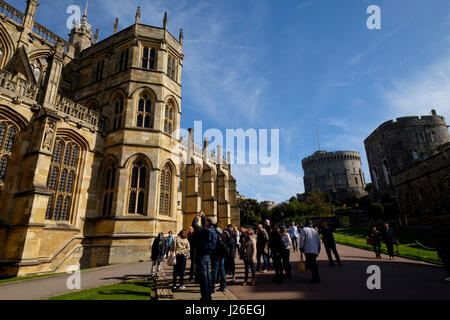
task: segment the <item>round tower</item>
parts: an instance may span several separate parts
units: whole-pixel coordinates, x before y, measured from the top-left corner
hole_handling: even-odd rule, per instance
[[[306,193],[317,190],[331,194],[338,199],[344,198],[349,192],[359,198],[366,195],[365,188],[365,179],[361,168],[362,164],[360,154],[354,151],[339,151],[335,152],[317,151],[312,155],[302,160],[302,165],[304,172],[304,185]]]
[[[432,110],[431,115],[426,115],[421,117],[413,116],[397,118],[396,121],[390,120],[380,125],[364,142],[371,175],[375,193],[379,199],[386,196],[390,197],[394,196],[394,191],[391,177],[438,153],[440,146],[450,141],[450,138],[445,118],[436,114],[436,110]]]

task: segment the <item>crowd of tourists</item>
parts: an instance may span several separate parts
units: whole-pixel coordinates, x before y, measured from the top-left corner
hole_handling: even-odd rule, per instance
[[[225,291],[229,283],[235,283],[236,279],[235,261],[237,256],[244,264],[244,278],[241,286],[256,286],[257,272],[265,273],[270,269],[274,270],[273,282],[280,283],[292,277],[292,271],[290,257],[291,252],[300,252],[300,258],[306,269],[311,271],[312,277],[311,283],[320,283],[320,278],[318,266],[316,260],[321,250],[322,242],[326,252],[330,266],[342,266],[341,261],[333,234],[335,230],[323,221],[319,227],[314,227],[313,222],[308,220],[306,224],[296,224],[292,222],[290,226],[280,224],[272,226],[269,220],[253,228],[236,227],[230,224],[223,231],[218,225],[217,221],[211,217],[206,217],[203,212],[199,212],[193,221],[189,230],[182,230],[176,238],[170,231],[168,237],[164,239],[164,234],[160,233],[153,243],[151,258],[152,262],[151,269],[152,274],[159,274],[161,261],[167,260],[169,265],[173,265],[173,289],[185,289],[184,282],[186,263],[190,258],[189,281],[199,283],[202,300],[211,300],[211,296],[216,290]],[[367,243],[372,245],[377,259],[381,259],[381,243],[385,242],[390,260],[394,259],[394,245],[398,242],[396,234],[387,222],[381,232],[374,226],[367,237]],[[446,263],[449,259],[449,255],[445,253],[440,253]]]

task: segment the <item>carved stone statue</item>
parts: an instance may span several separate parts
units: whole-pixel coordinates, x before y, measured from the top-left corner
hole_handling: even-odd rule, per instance
[[[49,151],[50,151],[53,140],[53,138],[55,130],[55,125],[53,122],[49,122],[45,130],[44,142],[43,143],[43,148]]]

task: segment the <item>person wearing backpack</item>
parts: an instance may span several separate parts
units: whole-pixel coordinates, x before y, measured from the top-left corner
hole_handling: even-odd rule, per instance
[[[242,286],[246,286],[248,283],[249,268],[251,270],[252,276],[252,281],[251,285],[254,286],[256,285],[256,270],[255,272],[256,254],[257,250],[256,245],[256,240],[253,236],[253,230],[254,229],[250,228],[246,230],[245,237],[243,243],[242,252],[245,268],[245,277]]]
[[[194,219],[191,226],[194,228],[194,232],[198,235],[198,239],[196,251],[198,264],[197,263],[201,295],[201,301],[211,301],[212,290],[211,283],[212,285],[211,271],[211,254],[215,251],[218,238],[216,230],[214,228],[216,221],[210,217],[206,218],[204,213],[201,210]],[[200,219],[202,223],[202,227],[199,223]]]
[[[164,240],[164,233],[160,232],[158,236],[153,242],[151,252],[151,275],[159,275],[160,271],[160,263],[164,260],[167,250],[167,242],[165,238]],[[156,268],[156,272],[154,271]]]
[[[220,292],[224,292],[226,289],[226,283],[225,262],[225,258],[228,252],[227,243],[227,232],[223,231],[216,225],[215,227],[218,237],[216,247],[211,256],[211,261],[212,269],[211,273],[212,281],[211,288],[212,286],[212,292],[215,293],[216,284],[220,284]],[[220,277],[220,283],[219,282],[219,275]]]

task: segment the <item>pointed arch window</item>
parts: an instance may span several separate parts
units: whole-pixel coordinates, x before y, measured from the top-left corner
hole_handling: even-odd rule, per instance
[[[170,214],[171,191],[171,182],[172,174],[169,166],[165,165],[161,171],[160,190],[160,199],[159,214],[169,216]]]
[[[123,119],[124,103],[124,99],[122,95],[118,94],[115,99],[113,103],[113,110],[114,114],[113,119],[113,130],[115,130],[119,129],[123,127]]]
[[[11,123],[7,121],[3,121],[2,122],[0,118],[0,190],[3,189],[4,180],[7,172],[8,164],[13,154],[13,148],[14,140],[18,131],[18,129]]]
[[[127,70],[128,66],[129,54],[129,49],[127,48],[125,49],[123,49],[119,54],[118,72],[121,72]]]
[[[417,138],[418,142],[424,142],[424,135],[420,132],[417,133]]]
[[[139,99],[138,103],[137,118],[136,123],[137,127],[146,128],[150,128],[152,127],[153,119],[153,110],[154,110],[152,102],[148,94],[143,94]]]
[[[148,47],[143,47],[142,60],[142,68],[145,69],[152,70],[156,70],[156,51],[154,48]]]
[[[172,134],[172,133],[174,129],[174,116],[175,118],[173,102],[170,101],[165,107],[164,118],[164,132],[169,133],[167,134]]]
[[[117,170],[115,164],[110,164],[107,168],[104,173],[104,188],[102,210],[102,216],[112,216],[113,210],[113,203],[115,187],[116,173]]]
[[[430,132],[430,139],[432,142],[436,142],[437,140],[435,132],[431,131],[433,132]]]
[[[385,158],[382,162],[383,170],[385,178],[385,180],[387,185],[392,185],[392,183],[390,169],[388,162]]]
[[[37,84],[42,87],[44,86],[45,79],[48,65],[47,59],[45,58],[37,58],[33,60],[32,59],[31,64],[33,72],[33,75]]]
[[[376,167],[373,167],[372,170],[374,181],[375,188],[378,190],[380,189],[380,184],[379,179],[378,172]]]
[[[169,53],[168,58],[167,74],[172,80],[176,81],[176,59],[172,56]]]
[[[130,188],[129,192],[128,213],[131,214],[136,214],[145,215],[146,194],[146,190],[147,182],[146,184],[148,170],[143,160],[138,160],[133,163],[131,170]]]
[[[46,220],[63,221],[69,221],[73,206],[73,198],[76,188],[76,182],[78,174],[79,162],[79,158],[81,149],[75,142],[70,139],[57,138],[55,142],[54,150],[49,171],[47,186],[48,190],[51,194],[49,200],[46,212]]]
[[[0,43],[0,68],[4,67],[3,66],[3,59],[5,55],[5,52],[4,47],[2,43]]]

